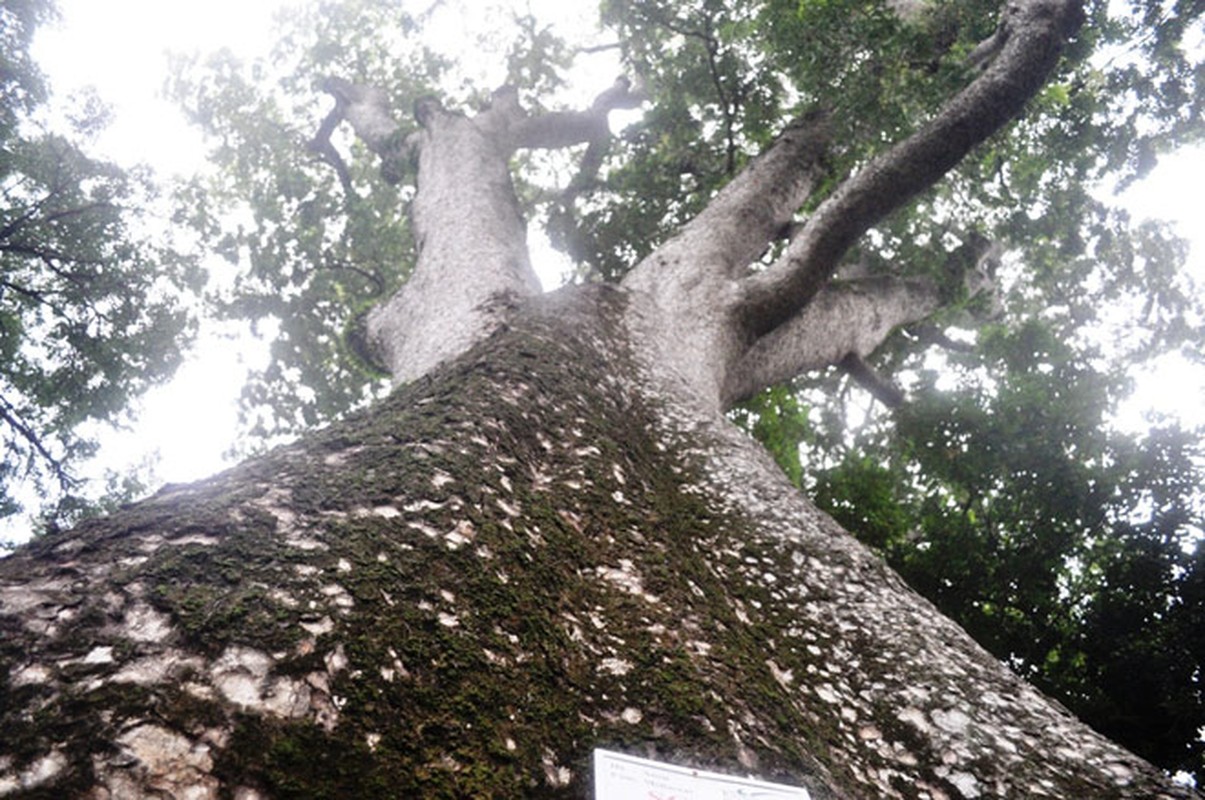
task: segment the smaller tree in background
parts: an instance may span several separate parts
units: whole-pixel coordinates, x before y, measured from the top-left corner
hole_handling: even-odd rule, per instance
[[[0,449],[0,517],[19,513],[32,497],[45,502],[44,512],[53,523],[78,517],[94,503],[96,490],[83,487],[72,470],[96,451],[95,439],[80,428],[88,421],[120,421],[131,399],[175,371],[193,326],[183,291],[199,288],[200,273],[193,262],[169,246],[153,240],[140,220],[156,199],[150,175],[140,170],[126,170],[87,155],[86,142],[105,124],[105,108],[92,96],[69,103],[60,125],[44,122],[51,98],[45,81],[28,52],[36,29],[53,17],[55,7],[46,0],[25,0],[0,7]]]

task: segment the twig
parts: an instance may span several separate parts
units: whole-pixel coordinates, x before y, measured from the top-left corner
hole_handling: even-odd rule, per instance
[[[40,437],[25,423],[21,420],[17,411],[4,397],[0,395],[0,418],[14,430],[46,461],[59,484],[61,490],[68,491],[79,484],[79,480],[71,475],[61,461],[53,456],[43,444]]]

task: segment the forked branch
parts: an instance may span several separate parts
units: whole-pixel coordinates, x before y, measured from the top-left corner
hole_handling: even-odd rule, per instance
[[[889,274],[871,275],[830,281],[812,300],[778,328],[755,340],[728,375],[724,396],[725,406],[807,371],[838,365],[889,407],[896,408],[903,402],[903,395],[862,361],[885,341],[898,327],[924,320],[937,311],[994,289],[993,274],[1000,247],[975,232],[964,234],[964,242],[948,253],[937,280],[931,277],[903,278]]]
[[[805,372],[843,363],[851,356],[862,358],[874,351],[898,326],[924,319],[945,303],[944,289],[931,279],[901,279],[887,275],[850,281],[834,282],[824,288],[789,320],[758,340],[729,374],[722,401],[726,408],[766,387],[779,384]]]
[[[1066,40],[1074,33],[1083,18],[1079,0],[1010,0],[992,45],[993,55],[983,72],[918,131],[868,163],[842,185],[813,214],[779,260],[769,269],[748,278],[744,288],[742,322],[753,336],[764,334],[784,323],[820,291],[833,274],[844,253],[868,229],[940,179],[970,151],[1019,114],[1025,104],[1040,88],[1055,65]]]
[[[539,293],[541,286],[531,266],[526,240],[526,226],[514,189],[508,160],[516,148],[561,147],[586,142],[592,145],[608,138],[607,115],[612,109],[635,106],[642,100],[625,78],[618,81],[583,111],[529,115],[521,106],[515,87],[497,89],[488,108],[472,116],[444,108],[435,97],[420,98],[413,109],[420,129],[408,137],[394,118],[387,94],[379,88],[328,77],[323,86],[337,101],[310,146],[333,164],[346,188],[350,186],[345,167],[330,143],[330,134],[341,121],[347,121],[364,144],[381,158],[385,179],[401,179],[400,165],[410,159],[416,164],[419,189],[410,206],[413,235],[419,247],[411,278],[392,297],[365,316],[363,342],[373,361],[387,365],[395,380],[404,382],[428,373],[434,366],[457,356],[501,326],[518,299]]]

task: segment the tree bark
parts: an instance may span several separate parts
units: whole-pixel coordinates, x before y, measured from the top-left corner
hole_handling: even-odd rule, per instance
[[[0,793],[33,797],[589,797],[591,752],[595,746],[806,786],[813,797],[1188,797],[1159,772],[1091,731],[1004,668],[795,491],[759,447],[721,419],[653,391],[630,343],[625,292],[597,287],[529,300],[508,328],[370,411],[204,482],[170,488],[107,519],[41,539],[0,564],[4,738]]]

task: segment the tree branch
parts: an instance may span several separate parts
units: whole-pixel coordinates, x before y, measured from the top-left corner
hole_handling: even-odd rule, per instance
[[[392,110],[386,92],[378,87],[358,84],[333,76],[323,80],[321,88],[335,98],[336,106],[326,117],[308,147],[335,168],[347,197],[355,196],[346,164],[330,142],[331,134],[340,121],[346,120],[352,127],[357,136],[371,150],[382,159],[381,174],[389,183],[398,183],[401,179],[400,160],[410,143],[400,139],[401,126],[392,118]]]
[[[355,194],[349,171],[343,159],[329,139],[344,116],[344,104],[339,95],[335,95],[335,106],[323,121],[315,135],[307,145],[307,149],[314,153],[334,168],[344,192],[345,198],[352,198]]]
[[[940,347],[951,352],[964,353],[972,353],[975,349],[974,345],[968,343],[960,342],[950,338],[946,333],[936,326],[931,324],[924,324],[917,326],[909,331],[923,344]]]
[[[620,76],[612,86],[598,95],[588,109],[579,111],[562,111],[521,117],[510,129],[510,144],[514,149],[525,148],[554,149],[585,143],[605,142],[611,137],[606,115],[612,110],[636,108],[645,100],[643,93],[632,90],[630,79]],[[517,95],[513,101],[517,107]]]
[[[374,152],[382,156],[387,155],[401,126],[391,117],[391,109],[386,92],[378,87],[353,83],[337,77],[327,77],[322,84],[322,89],[335,97],[337,106],[342,111],[342,117],[351,124],[357,136]]]
[[[63,491],[68,491],[79,484],[79,480],[71,475],[63,463],[53,455],[49,451],[35,431],[21,419],[19,413],[15,407],[0,395],[0,419],[21,437],[44,460]]]
[[[705,52],[708,73],[717,96],[725,134],[725,174],[731,175],[735,172],[737,151],[738,151],[735,132],[737,115],[739,115],[742,92],[739,85],[731,98],[724,86],[718,60],[720,43],[714,34],[714,14],[705,10],[701,29],[692,28],[683,21],[671,19],[665,14],[646,11],[646,17],[656,24],[682,37],[699,40]]]
[[[752,161],[710,201],[706,207],[674,236],[635,267],[624,280],[624,286],[656,294],[661,288],[679,281],[697,281],[700,274],[709,272],[713,277],[738,278],[746,276],[749,267],[791,223],[793,216],[809,195],[821,176],[821,161],[829,139],[829,128],[821,114],[808,114],[788,126],[769,148]]]
[[[75,271],[56,265],[56,261],[79,267],[90,266],[103,267],[104,261],[100,259],[76,258],[51,247],[40,247],[26,244],[22,242],[0,242],[0,253],[9,253],[39,260],[46,270],[67,282],[85,289],[89,289],[89,284],[97,278],[97,272]]]
[[[880,276],[850,281],[835,282],[826,287],[787,322],[755,342],[741,361],[730,373],[722,400],[725,407],[751,396],[761,389],[784,382],[803,372],[843,363],[851,355],[859,358],[871,354],[898,326],[925,318],[944,305],[943,290],[935,281]]]
[[[24,226],[28,222],[36,217],[39,212],[53,200],[60,195],[65,187],[56,181],[53,186],[48,187],[45,195],[29,204],[24,213],[7,223],[4,228],[0,230],[0,241],[9,238]],[[21,203],[11,201],[11,193],[6,190],[4,193],[5,199],[9,201],[10,210],[16,209]],[[21,183],[28,183],[33,181],[26,179]]]
[[[877,372],[859,356],[851,352],[840,362],[840,368],[874,397],[890,409],[899,409],[906,401],[905,396],[901,390]]]
[[[0,241],[7,239],[21,229],[28,222],[35,217],[38,206],[35,204],[28,209],[24,213],[12,220],[0,229]]]
[[[962,234],[963,242],[947,253],[938,278],[903,278],[888,274],[867,274],[857,265],[825,286],[813,300],[778,329],[757,339],[726,382],[737,401],[763,388],[787,380],[804,371],[840,364],[848,373],[889,407],[899,407],[889,402],[898,391],[859,360],[874,351],[896,327],[922,320],[950,303],[964,302],[994,288],[993,276],[1000,247],[975,231]]]
[[[614,50],[618,50],[622,48],[621,42],[612,42],[589,46],[578,47],[574,53],[587,55]]]
[[[61,318],[68,318],[68,311],[48,298],[51,293],[28,288],[16,283],[6,280],[0,280],[0,298],[2,298],[5,290],[9,290],[51,310]]]
[[[607,116],[611,110],[638,107],[645,99],[643,92],[633,89],[628,78],[620,76],[612,86],[598,95],[587,110],[576,112],[556,112],[532,117],[522,116],[519,124],[511,134],[514,147],[561,147],[586,142],[587,146],[575,174],[549,208],[549,230],[555,241],[568,242],[573,236],[577,224],[573,214],[573,205],[577,197],[592,186],[604,162],[611,145],[611,134]],[[517,96],[514,100],[517,109]]]
[[[1026,103],[1040,88],[1055,65],[1066,39],[1073,34],[1083,18],[1079,0],[1011,0],[1000,28],[1009,32],[991,45],[999,48],[982,73],[917,132],[874,159],[840,186],[815,212],[781,258],[770,269],[749,278],[744,288],[742,322],[753,335],[762,335],[788,320],[825,286],[846,250],[869,228],[941,178],[972,149],[1018,115]]]

